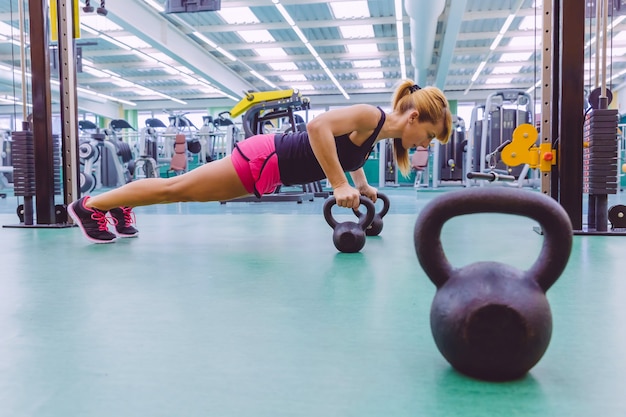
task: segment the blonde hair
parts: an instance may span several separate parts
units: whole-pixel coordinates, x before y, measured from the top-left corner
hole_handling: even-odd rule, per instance
[[[393,110],[403,113],[409,110],[417,110],[419,113],[418,121],[426,123],[428,122],[436,124],[443,119],[443,130],[437,138],[442,144],[448,143],[452,130],[452,117],[448,102],[445,96],[441,90],[432,86],[416,89],[415,84],[412,80],[408,79],[401,82],[395,91],[392,102]],[[402,174],[406,177],[409,175],[411,169],[408,149],[403,148],[400,137],[393,140],[394,158],[397,166]]]

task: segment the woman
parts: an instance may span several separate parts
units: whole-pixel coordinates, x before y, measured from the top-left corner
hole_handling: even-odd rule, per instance
[[[110,212],[118,237],[137,237],[137,231],[132,225],[132,207],[175,202],[203,202],[228,200],[252,194],[259,196],[273,192],[277,186],[304,184],[327,178],[331,184],[338,207],[358,208],[360,195],[366,196],[375,202],[377,190],[368,183],[362,167],[377,142],[387,138],[394,138],[394,159],[401,173],[406,176],[410,173],[409,149],[418,146],[427,147],[435,137],[443,143],[448,141],[452,126],[452,117],[447,100],[441,91],[434,87],[421,88],[409,80],[405,80],[397,88],[392,99],[393,111],[387,114],[377,106],[359,104],[326,112],[308,123],[306,132],[298,132],[254,136],[238,143],[230,156],[204,165],[182,175],[169,178],[153,178],[136,181],[96,196],[85,196],[70,205],[67,210],[88,239],[96,243],[112,243],[117,236],[108,230],[106,211]],[[354,186],[350,184],[344,172],[349,172]]]

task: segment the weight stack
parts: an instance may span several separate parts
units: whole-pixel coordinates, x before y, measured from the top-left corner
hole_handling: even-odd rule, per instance
[[[12,133],[12,154],[14,181],[14,192],[15,196],[26,197],[31,197],[35,196],[35,175],[34,152],[34,140],[32,131],[16,131]]]
[[[583,139],[589,145],[583,149],[583,192],[593,195],[599,195],[616,194],[618,189],[618,177],[617,173],[618,157],[618,141],[617,134],[619,117],[617,109],[592,109],[585,119]]]

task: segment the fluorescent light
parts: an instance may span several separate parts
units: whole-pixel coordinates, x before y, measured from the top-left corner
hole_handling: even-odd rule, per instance
[[[280,48],[257,48],[255,50],[258,55],[262,57],[269,58],[280,57],[284,57],[288,56],[284,49]]]
[[[383,79],[384,75],[382,71],[361,71],[357,73],[357,74],[360,79]]]
[[[519,53],[505,53],[501,54],[499,61],[500,62],[520,62],[527,61],[531,58],[532,54],[532,52],[530,53],[526,52],[523,52]]]
[[[269,31],[265,30],[241,30],[237,32],[246,42],[251,43],[265,43],[276,42],[275,38],[271,35]]]
[[[290,71],[297,70],[299,69],[295,63],[291,62],[284,62],[282,63],[268,63],[269,67],[276,71]]]
[[[372,38],[375,36],[373,26],[371,25],[352,25],[350,26],[340,26],[339,29],[341,33],[343,38],[349,39],[356,38]]]
[[[100,32],[88,26],[83,23],[81,23],[80,26],[81,29],[93,35],[94,35],[98,36]]]
[[[516,74],[520,72],[522,68],[522,65],[504,65],[500,66],[495,66],[491,72],[492,75],[509,74]]]
[[[215,49],[227,58],[234,62],[235,61],[237,61],[237,58],[233,55],[227,51],[222,48],[218,46]]]
[[[214,48],[218,47],[217,46],[217,44],[198,31],[194,31],[192,34],[197,38],[205,43],[210,46]]]
[[[249,7],[230,7],[228,8],[223,8],[217,12],[227,23],[232,24],[259,23],[261,22],[259,20]]]
[[[144,0],[146,4],[147,4],[152,7],[156,10],[161,13],[165,11],[165,9],[158,3],[153,0]]]
[[[283,80],[289,82],[296,82],[307,81],[307,78],[302,74],[283,74],[279,77]]]
[[[485,84],[491,85],[496,84],[509,84],[513,81],[513,77],[502,77],[504,78],[498,77],[489,77],[485,79]]]
[[[370,89],[377,89],[386,88],[386,83],[384,82],[364,82],[362,85],[363,88]]]
[[[291,17],[282,4],[275,2],[275,5],[278,10],[290,26],[296,26],[295,22]]]
[[[352,53],[356,54],[363,53],[374,53],[378,52],[378,48],[377,44],[371,43],[373,44],[360,44],[348,45],[346,46],[349,52]]]
[[[494,50],[496,49],[503,37],[503,34],[499,33],[494,39],[489,49],[493,51]]]
[[[381,67],[382,65],[380,60],[360,60],[356,61],[352,62],[354,68],[374,68]]]
[[[327,65],[320,57],[318,53],[300,29],[284,7],[280,4],[280,0],[271,0],[283,17],[290,25],[294,31],[307,48],[312,55],[331,80],[336,87],[346,99],[350,99],[350,97],[345,90],[339,83],[334,75],[332,74]],[[367,16],[369,16],[369,11],[366,0],[362,0],[358,2],[350,2],[353,3],[358,3],[367,10]],[[336,6],[337,2],[329,3],[331,8]],[[260,53],[258,49],[256,53]]]
[[[476,81],[476,80],[482,71],[486,64],[486,61],[482,61],[479,65],[477,69],[471,79],[472,82]]]
[[[516,15],[512,14],[508,16],[504,24],[500,30],[499,33],[502,34],[506,33],[512,22]]]
[[[394,3],[395,14],[396,24],[396,33],[397,41],[401,75],[402,80],[407,78],[406,72],[404,36],[403,11],[402,0],[395,0]]]
[[[342,19],[359,18],[370,17],[370,14],[368,4],[366,0],[361,0],[357,1],[334,1],[328,3],[331,8],[333,14],[336,19]]]

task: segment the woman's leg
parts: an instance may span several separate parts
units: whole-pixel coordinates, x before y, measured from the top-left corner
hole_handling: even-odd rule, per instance
[[[249,194],[242,184],[229,156],[222,159],[205,164],[182,175],[166,178],[150,178],[134,181],[113,190],[91,197],[84,203],[87,208],[95,208],[105,211],[118,207],[134,207],[165,203],[195,201],[200,202],[229,200]]]

